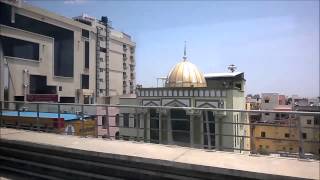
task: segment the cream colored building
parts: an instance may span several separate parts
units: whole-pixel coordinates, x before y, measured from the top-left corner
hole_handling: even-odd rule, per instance
[[[50,12],[27,4],[21,1],[16,1],[0,0],[0,36],[2,45],[1,72],[1,91],[5,100],[28,101],[46,101],[80,103],[109,103],[112,96],[125,94],[134,93],[135,89],[135,44],[127,34],[114,30],[110,25],[108,20],[105,16],[100,20],[84,15],[71,19]]]
[[[179,109],[161,109],[160,106],[210,108],[245,109],[244,84],[245,86],[244,72],[213,73],[204,75],[201,71],[184,56],[182,61],[177,64],[168,74],[164,87],[151,88],[137,87],[137,97],[132,97],[120,98],[120,104],[125,104],[145,106],[154,106],[154,108],[144,109],[120,108],[120,125],[119,134],[125,139],[135,138],[144,139],[150,142],[166,144],[174,144],[193,147],[221,149],[228,150],[245,148],[245,142],[244,138],[238,137],[248,133],[248,129],[242,125],[233,123],[247,122],[246,116],[238,112],[209,111],[195,111]]]

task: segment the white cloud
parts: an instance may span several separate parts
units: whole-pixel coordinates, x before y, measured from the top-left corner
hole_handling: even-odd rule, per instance
[[[82,4],[86,2],[88,0],[64,0],[64,4]]]

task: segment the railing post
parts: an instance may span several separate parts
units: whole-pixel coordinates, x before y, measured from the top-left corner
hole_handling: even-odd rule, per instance
[[[205,112],[205,118],[206,130],[208,145],[208,149],[212,150],[211,149],[211,136],[209,124],[208,115],[208,111],[207,110],[203,111]]]
[[[254,122],[253,124],[250,119],[250,113],[249,116],[249,120],[250,136],[250,154],[256,154],[257,152],[256,153],[255,142],[255,136],[254,132],[255,128]]]
[[[167,125],[166,127],[167,135],[167,144],[172,144],[173,138],[172,140],[172,135],[171,120],[171,113],[170,109],[166,109],[167,115],[167,123],[166,121]]]
[[[151,123],[147,124],[148,114],[148,108],[146,111],[144,108],[144,142],[148,142],[148,138],[147,140],[148,136],[148,130],[150,130],[149,125]]]
[[[141,116],[138,116],[137,112],[137,108],[135,106],[135,114],[134,118],[135,116],[135,121],[136,135],[136,141],[140,141],[139,133],[140,123],[140,118],[137,118]]]
[[[37,131],[40,131],[40,123],[39,114],[40,108],[39,107],[39,103],[36,104],[37,112]]]
[[[3,125],[2,114],[3,116],[3,101],[0,101],[0,127],[4,126]]]
[[[62,118],[61,117],[61,109],[60,104],[57,105],[58,107],[57,106],[58,110],[58,119]]]
[[[159,116],[158,121],[159,119],[159,125],[158,123],[159,127],[158,130],[159,136],[159,137],[158,141],[160,145],[162,142],[162,117],[161,108],[159,108]]]
[[[195,111],[194,113],[195,110],[192,110],[191,114],[190,112],[190,129],[189,127],[190,131],[190,135],[189,133],[190,137],[190,147],[194,147],[194,115]]]
[[[297,117],[299,118],[296,118],[298,130],[299,136],[298,135],[299,139],[299,158],[303,159],[305,158],[304,149],[304,142],[302,134],[302,129],[300,116]]]
[[[106,106],[106,119],[107,133],[108,138],[110,138],[110,126],[109,123],[110,125],[109,121],[110,117],[109,119],[109,108],[110,107]]]
[[[20,117],[20,107],[18,106],[20,106],[19,103],[19,101],[18,103],[16,102],[15,101],[15,105],[17,109],[18,113],[18,117]]]
[[[82,128],[81,132],[81,136],[84,137],[85,137],[84,126],[84,106],[85,105],[81,104],[81,130]]]

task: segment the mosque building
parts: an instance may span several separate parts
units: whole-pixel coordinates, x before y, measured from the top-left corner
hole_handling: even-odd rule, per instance
[[[246,139],[229,135],[241,136],[248,133],[248,128],[242,125],[231,123],[239,123],[248,121],[245,115],[238,112],[215,111],[207,110],[203,111],[195,110],[173,109],[161,108],[161,106],[182,107],[209,108],[234,109],[245,109],[245,97],[244,88],[245,84],[244,73],[235,71],[236,67],[232,64],[229,67],[230,72],[204,74],[193,64],[187,59],[185,47],[184,55],[181,61],[174,66],[165,79],[165,83],[164,87],[156,87],[147,88],[137,86],[136,96],[124,97],[120,98],[120,104],[146,106],[151,106],[156,108],[141,109],[123,108],[120,109],[119,127],[119,136],[125,139],[130,139],[130,137],[138,137],[142,139],[146,139],[150,142],[165,144],[171,144],[201,148],[220,149],[243,149],[246,145]]]

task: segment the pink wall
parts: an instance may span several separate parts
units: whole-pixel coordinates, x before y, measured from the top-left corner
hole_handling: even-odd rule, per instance
[[[102,125],[102,116],[106,116],[106,107],[97,107],[98,125],[98,136],[100,137],[104,135],[108,136],[108,129],[110,134],[109,134],[111,139],[115,139],[115,135],[119,130],[119,128],[117,127],[111,127],[104,129]],[[107,107],[108,109],[109,122],[109,126],[116,126],[116,119],[115,117],[118,113],[119,115],[119,108],[115,107]],[[106,119],[108,120],[108,116]]]
[[[285,95],[280,95],[278,96],[279,104],[280,105],[285,105],[286,103],[286,99]]]

